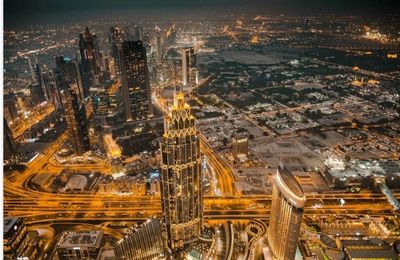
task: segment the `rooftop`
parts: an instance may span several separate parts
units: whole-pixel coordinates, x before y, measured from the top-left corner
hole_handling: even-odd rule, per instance
[[[99,231],[81,231],[77,232],[64,232],[62,237],[60,240],[58,248],[66,248],[87,247],[100,247],[102,238],[103,237],[103,233]]]
[[[14,225],[18,222],[19,218],[17,217],[5,217],[4,220],[4,225],[3,234],[5,234],[9,232]],[[17,229],[16,227],[15,229]]]
[[[305,197],[300,185],[291,173],[290,171],[285,168],[281,167],[278,167],[277,172],[277,173],[274,178],[275,184],[280,192],[284,195],[285,198],[291,202],[294,207],[298,208],[303,208],[305,203]]]

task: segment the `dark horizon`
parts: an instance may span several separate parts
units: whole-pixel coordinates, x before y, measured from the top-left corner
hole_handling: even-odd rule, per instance
[[[117,0],[112,1],[102,0],[91,0],[81,1],[77,0],[63,1],[41,0],[37,1],[27,0],[4,0],[4,19],[5,29],[21,28],[34,25],[86,22],[90,20],[119,19],[142,19],[167,18],[181,16],[193,16],[193,17],[230,14],[249,14],[254,15],[259,14],[278,15],[283,14],[293,16],[316,16],[325,14],[379,16],[383,17],[387,14],[400,14],[399,10],[395,9],[397,1],[389,0],[381,0],[350,1],[340,0],[327,2],[320,0],[311,0],[306,2],[301,0],[223,0],[216,1],[202,0],[185,1],[181,0],[153,0],[139,1]]]

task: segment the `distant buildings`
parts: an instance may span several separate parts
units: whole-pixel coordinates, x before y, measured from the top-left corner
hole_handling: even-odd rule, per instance
[[[270,249],[273,255],[274,259],[279,259],[291,260],[295,259],[295,256],[300,229],[302,221],[303,210],[305,203],[305,196],[299,184],[289,170],[279,167],[276,173],[273,177],[273,189],[271,211],[270,219],[267,236]]]
[[[70,136],[70,140],[72,143],[75,153],[80,154],[90,150],[89,133],[89,123],[86,114],[86,110],[84,104],[82,104],[79,98],[77,89],[75,85],[70,89],[63,91],[63,104],[66,118],[68,126],[68,132]]]
[[[74,232],[63,232],[59,241],[56,246],[56,252],[55,259],[65,260],[86,259],[97,259],[100,252],[101,248],[104,244],[104,237],[102,232],[98,231],[82,231]]]
[[[154,218],[148,220],[143,224],[139,227],[134,230],[124,238],[117,242],[114,248],[115,255],[116,259],[137,260],[142,260],[163,259],[165,252],[164,244],[162,236],[162,228],[159,219]]]
[[[144,120],[150,117],[152,113],[151,95],[148,71],[147,63],[146,50],[142,42],[140,41],[125,41],[122,46],[121,55],[122,81],[125,121],[133,121]]]
[[[168,246],[174,250],[183,248],[185,244],[192,242],[198,238],[202,233],[203,211],[202,175],[201,164],[200,143],[195,126],[195,120],[190,111],[190,106],[184,102],[184,93],[177,93],[172,107],[164,122],[165,131],[161,143],[161,193],[164,222],[167,235]]]
[[[192,46],[191,48],[186,48],[182,49],[182,82],[183,86],[189,86],[196,82],[197,84],[198,79],[196,67],[197,62],[196,61],[196,55]]]

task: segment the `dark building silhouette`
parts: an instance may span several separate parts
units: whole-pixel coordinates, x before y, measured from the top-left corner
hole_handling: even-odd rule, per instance
[[[114,60],[117,74],[119,74],[121,70],[120,60],[120,49],[122,48],[123,38],[123,31],[117,26],[112,26],[110,29],[109,41],[111,46],[111,53],[112,57]]]
[[[80,100],[79,95],[75,85],[74,85],[69,89],[63,91],[62,99],[63,101],[64,111],[66,118],[68,126],[68,131],[70,138],[70,140],[73,146],[75,153],[80,154],[90,150],[89,133],[89,123],[87,118],[86,111],[84,104]]]
[[[92,85],[99,83],[100,69],[99,62],[100,64],[100,53],[99,49],[98,42],[96,35],[91,33],[87,27],[84,33],[79,35],[79,49],[81,58],[80,69],[82,75],[82,79],[83,93],[85,98],[90,94],[89,90]]]
[[[16,121],[18,118],[18,114],[16,106],[16,99],[14,94],[6,94],[5,93],[3,103],[4,101],[3,110],[4,116],[8,123],[9,121],[10,123]]]
[[[182,49],[182,84],[185,86],[191,85],[191,84],[195,83],[196,79],[196,55],[193,48],[191,47],[192,48],[188,48]]]
[[[55,57],[56,63],[56,68],[54,72],[54,75],[57,86],[60,90],[64,90],[69,89],[71,84],[76,84],[80,97],[82,98],[86,97],[84,95],[83,81],[84,79],[81,73],[82,66],[77,59],[73,59],[66,57],[60,56]]]
[[[125,41],[122,46],[121,53],[122,82],[124,102],[124,112],[126,121],[134,121],[147,119],[152,113],[151,95],[147,63],[146,50],[142,42],[140,41]]]
[[[114,248],[115,255],[116,259],[142,260],[146,260],[159,259],[164,256],[165,252],[164,245],[162,237],[162,230],[160,222],[158,218],[154,218],[148,220],[139,227],[133,230],[124,238],[117,242]]]
[[[4,126],[3,133],[3,139],[4,151],[3,156],[4,160],[8,160],[12,158],[16,153],[17,152],[16,148],[16,144],[12,134],[11,130],[8,125],[7,121],[4,117],[3,120],[3,128]]]
[[[46,99],[45,95],[44,90],[39,84],[35,83],[31,83],[29,86],[30,93],[31,95],[31,102],[32,106],[35,106],[45,101]]]

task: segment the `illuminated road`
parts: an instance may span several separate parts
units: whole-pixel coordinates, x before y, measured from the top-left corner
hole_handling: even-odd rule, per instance
[[[39,105],[34,108],[33,113],[28,116],[27,118],[23,118],[23,120],[19,120],[12,129],[13,136],[15,140],[18,140],[24,133],[26,131],[42,120],[49,115],[55,111],[55,109],[52,103],[48,103],[44,105]]]
[[[6,198],[4,202],[4,214],[6,215],[27,217],[30,220],[44,220],[49,218],[63,220],[77,217],[82,220],[123,220],[147,218],[156,215],[161,215],[161,209],[160,198],[156,196],[134,196],[65,194],[62,196],[59,194],[49,194],[46,196],[39,196],[35,198]],[[305,215],[337,215],[335,214],[364,215],[393,215],[393,208],[387,201],[383,194],[376,194],[366,193],[364,194],[333,194],[309,196],[305,208]],[[264,195],[262,196],[249,196],[205,197],[204,206],[205,219],[243,219],[247,218],[262,219],[267,219],[270,213],[271,195]],[[339,198],[344,198],[346,202],[342,207],[339,202]]]
[[[222,194],[227,195],[237,195],[238,193],[234,186],[234,176],[232,171],[228,165],[220,158],[218,154],[214,152],[203,135],[201,134],[199,135],[201,142],[201,152],[208,158],[208,162],[213,168],[216,173],[216,177],[218,182],[218,187]]]

